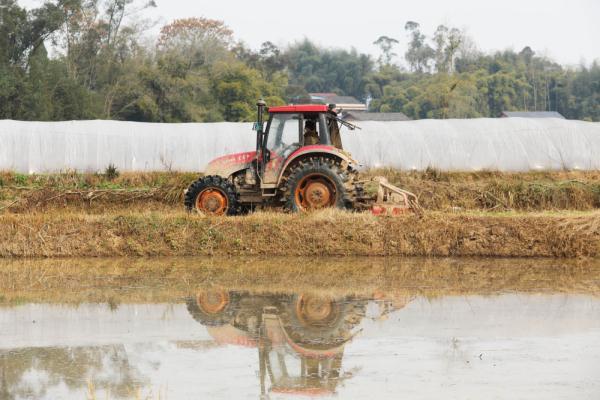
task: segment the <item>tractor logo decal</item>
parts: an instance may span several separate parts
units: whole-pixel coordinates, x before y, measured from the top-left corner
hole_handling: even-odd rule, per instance
[[[211,164],[222,166],[228,166],[240,164],[244,164],[248,163],[252,161],[256,155],[256,152],[248,152],[238,153],[221,157],[214,160]]]

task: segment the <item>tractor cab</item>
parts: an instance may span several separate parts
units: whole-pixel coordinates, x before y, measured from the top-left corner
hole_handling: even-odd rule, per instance
[[[260,178],[262,188],[268,189],[277,184],[283,169],[287,165],[286,161],[294,159],[301,153],[320,152],[335,154],[343,150],[340,132],[340,122],[353,128],[354,126],[339,119],[334,111],[334,105],[297,105],[274,107],[268,108],[269,117],[264,130],[263,118],[265,105],[259,101],[258,121],[254,126],[257,133],[257,153],[258,167],[257,172]]]

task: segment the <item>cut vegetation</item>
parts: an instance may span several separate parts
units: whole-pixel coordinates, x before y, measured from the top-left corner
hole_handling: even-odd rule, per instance
[[[240,217],[208,218],[182,211],[183,188],[198,174],[166,173],[77,174],[39,175],[0,174],[0,257],[151,256],[223,255],[257,255],[474,256],[543,257],[600,257],[600,172],[548,172],[517,174],[489,172],[445,173],[435,170],[420,172],[402,172],[391,170],[366,171],[367,176],[383,175],[393,183],[417,193],[426,212],[423,218],[412,215],[396,218],[377,218],[369,214],[332,211],[295,215],[276,212],[262,212]]]

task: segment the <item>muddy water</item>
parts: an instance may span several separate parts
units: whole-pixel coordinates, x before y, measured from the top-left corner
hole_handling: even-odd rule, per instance
[[[560,265],[539,261],[486,260],[460,261],[405,260],[380,264],[372,260],[330,261],[315,266],[313,284],[305,276],[297,286],[282,284],[282,275],[288,282],[306,268],[305,261],[283,260],[277,275],[252,267],[252,260],[234,262],[245,267],[230,276],[232,264],[227,271],[186,260],[163,260],[157,265],[144,264],[148,274],[137,279],[128,275],[137,266],[104,260],[99,268],[78,262],[75,266],[0,263],[4,281],[0,309],[0,399],[219,399],[300,398],[304,395],[350,399],[600,399],[600,276],[597,262]],[[323,268],[340,273],[344,265],[356,266],[326,288],[321,287]],[[347,278],[362,265],[366,270],[358,277]],[[98,292],[111,292],[106,301],[90,300],[100,298]],[[60,275],[63,288],[52,278]],[[209,275],[193,271],[192,264]],[[386,268],[384,281],[378,268]]]

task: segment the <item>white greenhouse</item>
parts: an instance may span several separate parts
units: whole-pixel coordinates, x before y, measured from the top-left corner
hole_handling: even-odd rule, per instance
[[[364,167],[393,167],[405,170],[421,170],[432,167],[450,171],[494,170],[507,171],[552,170],[600,170],[600,123],[553,119],[503,118],[498,119],[444,120],[427,120],[392,122],[360,122],[362,130],[350,131],[343,129],[344,146]],[[255,145],[255,135],[249,123],[158,124],[110,121],[24,122],[6,120],[0,122],[0,170],[10,170],[25,173],[39,173],[72,170],[91,172],[104,170],[111,163],[122,171],[158,171],[163,170],[202,171],[210,160],[224,154],[252,150]]]

